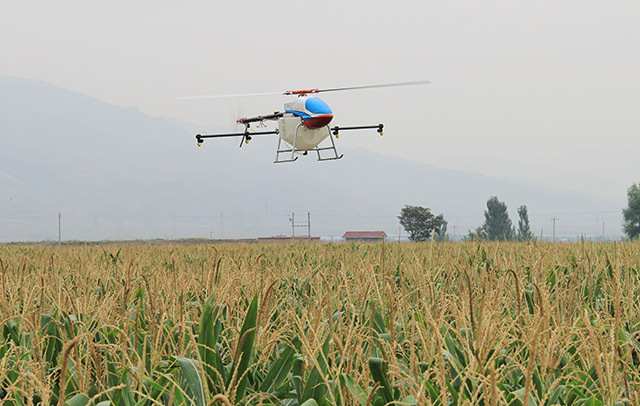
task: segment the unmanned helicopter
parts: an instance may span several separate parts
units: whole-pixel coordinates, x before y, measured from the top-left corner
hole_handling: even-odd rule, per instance
[[[216,96],[197,96],[181,97],[181,99],[198,99],[274,95],[285,95],[298,96],[295,100],[284,104],[284,111],[277,111],[272,114],[250,117],[238,118],[236,122],[244,126],[244,131],[232,133],[212,134],[197,134],[195,138],[199,147],[209,138],[241,137],[240,146],[251,141],[252,137],[260,135],[278,135],[275,163],[292,162],[297,160],[299,155],[306,155],[310,152],[316,152],[318,161],[338,160],[344,156],[337,151],[334,137],[338,139],[341,131],[374,129],[383,136],[384,124],[357,126],[329,126],[334,117],[333,112],[326,102],[317,97],[308,97],[317,93],[401,86],[429,84],[427,80],[417,81],[338,88],[293,90],[283,92]],[[277,121],[277,128],[270,131],[256,131],[250,130],[251,124],[257,123],[256,127],[263,126],[266,121]],[[321,145],[327,138],[328,142]]]

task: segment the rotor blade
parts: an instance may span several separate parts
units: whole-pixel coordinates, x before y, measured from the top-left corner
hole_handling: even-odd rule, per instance
[[[428,84],[432,82],[426,80],[419,81],[413,81],[371,85],[335,88],[319,89],[315,88],[311,89],[297,90],[291,90],[283,92],[258,93],[248,94],[211,95],[187,96],[176,97],[176,99],[186,100],[207,99],[232,98],[262,96],[285,95],[301,95],[325,92],[366,89],[404,86]]]
[[[284,95],[284,92],[275,92],[273,93],[265,93],[243,94],[217,95],[211,95],[189,96],[184,96],[176,97],[176,99],[186,100],[207,99],[230,98],[242,97],[265,96],[280,95]]]
[[[373,88],[395,87],[402,86],[419,85],[432,83],[427,80],[422,80],[420,81],[401,82],[385,84],[370,85],[349,87],[334,88],[322,89],[315,89],[314,93],[327,92],[338,91],[353,90]]]
[[[232,101],[233,108],[229,110],[230,114],[228,124],[232,128],[237,129],[242,125],[238,121],[240,118],[245,117],[244,105],[241,99],[236,99]]]

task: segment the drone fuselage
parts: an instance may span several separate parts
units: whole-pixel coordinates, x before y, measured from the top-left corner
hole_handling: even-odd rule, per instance
[[[318,129],[326,127],[333,120],[333,113],[329,106],[321,99],[314,97],[298,97],[297,99],[284,105],[285,112],[300,118],[307,129]]]

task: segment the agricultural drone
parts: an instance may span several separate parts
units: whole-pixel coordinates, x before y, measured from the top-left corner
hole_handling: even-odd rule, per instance
[[[430,81],[407,82],[338,88],[294,90],[276,93],[242,94],[238,95],[182,97],[182,99],[197,99],[273,95],[286,95],[297,96],[296,100],[284,104],[284,111],[277,111],[272,114],[251,117],[237,118],[236,123],[244,125],[244,131],[240,132],[219,134],[197,134],[196,138],[198,147],[208,138],[241,137],[240,147],[258,135],[279,135],[275,163],[292,162],[298,159],[297,154],[307,155],[311,151],[316,152],[318,161],[336,160],[341,159],[343,155],[339,155],[336,148],[334,137],[337,139],[342,131],[374,129],[383,136],[384,124],[357,126],[329,126],[334,117],[331,108],[320,98],[307,96],[313,94],[328,92],[425,84]],[[266,121],[277,121],[277,128],[270,131],[254,131],[250,128],[252,123],[257,123],[257,127],[264,126]],[[319,145],[328,138],[330,141],[324,146]],[[320,151],[332,151],[327,153],[323,157]]]

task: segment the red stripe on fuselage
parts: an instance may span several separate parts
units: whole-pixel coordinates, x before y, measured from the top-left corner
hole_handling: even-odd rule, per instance
[[[304,124],[307,128],[311,129],[315,129],[323,127],[329,124],[333,120],[333,115],[329,114],[325,115],[321,115],[310,117],[304,118]]]

